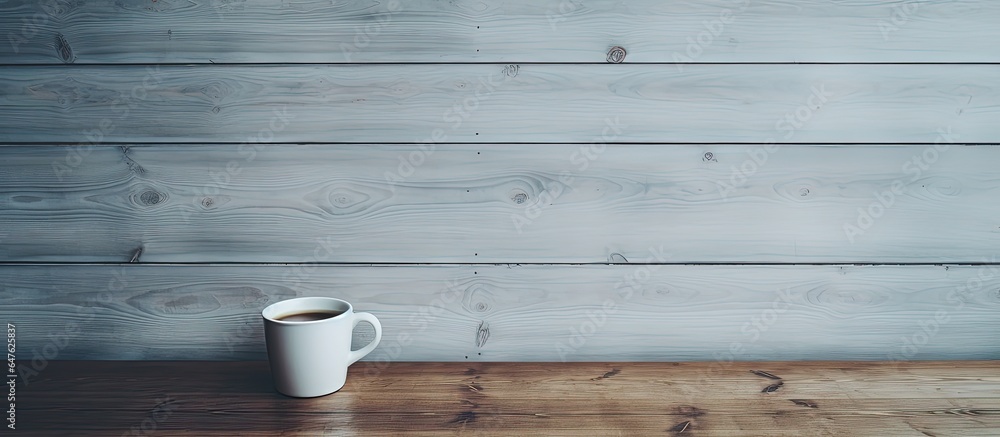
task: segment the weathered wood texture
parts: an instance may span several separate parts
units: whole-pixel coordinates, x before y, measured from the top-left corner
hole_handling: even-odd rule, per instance
[[[985,436],[1000,433],[1000,365],[988,361],[875,363],[839,362],[675,363],[397,363],[372,371],[353,365],[344,388],[332,395],[309,399],[288,398],[274,392],[265,361],[224,363],[200,362],[53,362],[19,391],[17,435],[50,435],[70,432],[74,435],[229,435],[516,435],[827,436]],[[769,379],[751,372],[760,370],[779,379]],[[780,383],[775,392],[762,391]]]
[[[325,1],[214,0],[206,1],[165,0],[136,2],[111,1],[13,0],[0,5],[0,29],[4,29],[4,44],[0,45],[0,64],[79,63],[436,62],[604,62],[609,47],[624,46],[628,52],[625,62],[999,62],[1000,48],[992,43],[1000,38],[1000,4],[987,1],[876,1],[833,2],[820,0],[785,2],[743,0],[659,1],[614,1],[522,0],[501,2],[404,0],[394,1]]]
[[[0,147],[0,261],[89,262],[129,262],[141,247],[138,262],[557,263],[657,262],[912,263],[994,263],[1000,235],[995,198],[1000,194],[1000,146],[786,146],[768,150],[761,146],[703,145],[441,145],[431,146],[369,144],[297,146],[165,145],[134,147]],[[649,247],[665,247],[666,259],[650,259]]]
[[[995,218],[997,143],[1000,139],[999,35],[1000,4],[970,1],[761,3],[715,0],[701,2],[518,0],[514,2],[182,0],[120,1],[13,0],[0,4],[0,121],[0,316],[21,325],[27,351],[57,349],[57,359],[261,359],[260,309],[268,302],[299,295],[341,295],[385,318],[386,342],[372,360],[711,360],[731,350],[735,359],[800,359],[997,358],[998,283],[994,253],[1000,234]],[[564,265],[575,263],[925,263],[915,266]],[[20,265],[31,262],[203,262],[203,266]],[[607,65],[607,51],[617,45],[627,50],[623,65]],[[364,267],[361,263],[457,263],[461,265]],[[974,144],[937,150],[934,143]],[[986,267],[928,265],[979,262]],[[401,345],[403,333],[416,333],[411,345]]]
[[[995,266],[661,266],[655,265],[565,266],[470,265],[452,266],[34,266],[0,266],[0,321],[17,325],[19,347],[24,351],[48,351],[49,359],[186,359],[225,360],[265,359],[260,310],[270,303],[295,296],[329,296],[347,299],[360,311],[370,311],[382,320],[384,335],[381,346],[367,358],[373,364],[384,360],[493,361],[633,361],[858,359],[865,360],[931,359],[1000,359],[995,333],[1000,326],[1000,270]],[[366,331],[358,330],[355,344],[367,344]]]
[[[0,142],[108,142],[112,141],[253,142],[514,142],[793,143],[933,143],[952,130],[965,143],[995,143],[1000,137],[1000,95],[996,83],[1000,65],[696,65],[679,71],[660,65],[400,65],[264,66],[189,66],[45,67],[8,69],[0,80]]]

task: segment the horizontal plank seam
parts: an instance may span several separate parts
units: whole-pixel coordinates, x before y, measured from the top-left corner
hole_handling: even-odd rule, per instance
[[[195,266],[212,267],[217,266],[248,267],[271,266],[279,267],[293,266],[358,267],[410,267],[421,266],[436,267],[487,266],[506,267],[510,268],[528,266],[704,266],[828,266],[853,267],[876,266],[952,267],[999,266],[1000,262],[973,262],[937,263],[920,262],[878,263],[865,262],[853,263],[837,262],[825,263],[821,262],[805,263],[779,262],[745,262],[741,261],[725,262],[695,262],[633,263],[581,262],[554,263],[550,262],[516,262],[504,263],[490,262],[468,263],[370,262],[261,262],[257,263],[243,262],[83,262],[26,261],[0,261],[0,267],[45,266]]]
[[[291,66],[353,66],[376,65],[508,65],[512,64],[525,65],[601,65],[616,66],[639,65],[689,66],[704,65],[1000,65],[1000,62],[985,62],[981,61],[971,62],[878,62],[681,62],[635,62],[611,63],[604,61],[582,62],[549,62],[531,61],[521,62],[514,60],[500,62],[470,62],[373,62],[305,62],[237,63],[231,62],[223,63],[207,62],[203,63],[179,62],[153,63],[84,63],[77,62],[69,64],[60,63],[26,63],[22,64],[0,63],[0,67],[11,68],[37,68],[41,67],[64,68],[111,67],[138,67],[150,65],[188,67],[216,67],[225,66],[242,67]]]
[[[759,146],[766,145],[779,147],[790,146],[929,146],[940,144],[932,142],[811,142],[783,143],[753,142],[687,142],[605,142],[604,144],[612,146],[618,145],[625,146],[635,145],[694,146]],[[63,147],[70,147],[86,144],[90,147],[106,147],[110,148],[123,146],[138,147],[209,145],[234,146],[245,144],[245,142],[193,141],[149,142],[121,142],[103,141],[99,143],[75,142],[52,142],[0,141],[0,147],[44,146]],[[427,143],[414,142],[365,141],[363,142],[277,142],[261,143],[266,146],[327,146],[350,145],[422,145]],[[469,145],[473,146],[488,145],[587,145],[590,143],[580,142],[513,142],[486,141],[482,142],[441,142],[432,144],[445,146],[460,145]],[[990,142],[949,143],[949,146],[1000,146],[999,142]]]

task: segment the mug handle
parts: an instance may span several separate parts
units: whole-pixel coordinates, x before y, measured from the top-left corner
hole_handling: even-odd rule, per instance
[[[365,312],[359,312],[354,314],[354,318],[352,324],[352,331],[360,322],[365,321],[373,325],[375,332],[375,337],[373,341],[361,349],[350,352],[348,358],[348,366],[354,363],[370,353],[376,348],[380,341],[382,336],[382,328],[380,322],[373,314]]]

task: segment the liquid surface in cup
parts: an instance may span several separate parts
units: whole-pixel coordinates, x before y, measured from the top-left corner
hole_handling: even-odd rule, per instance
[[[287,314],[276,318],[277,321],[301,322],[322,320],[334,317],[344,313],[343,311],[306,310],[300,312]]]

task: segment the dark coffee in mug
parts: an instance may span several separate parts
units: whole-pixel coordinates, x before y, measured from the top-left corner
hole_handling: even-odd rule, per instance
[[[275,320],[293,322],[302,322],[322,320],[334,317],[343,314],[343,311],[331,311],[311,310],[306,312],[293,313],[277,317]]]

